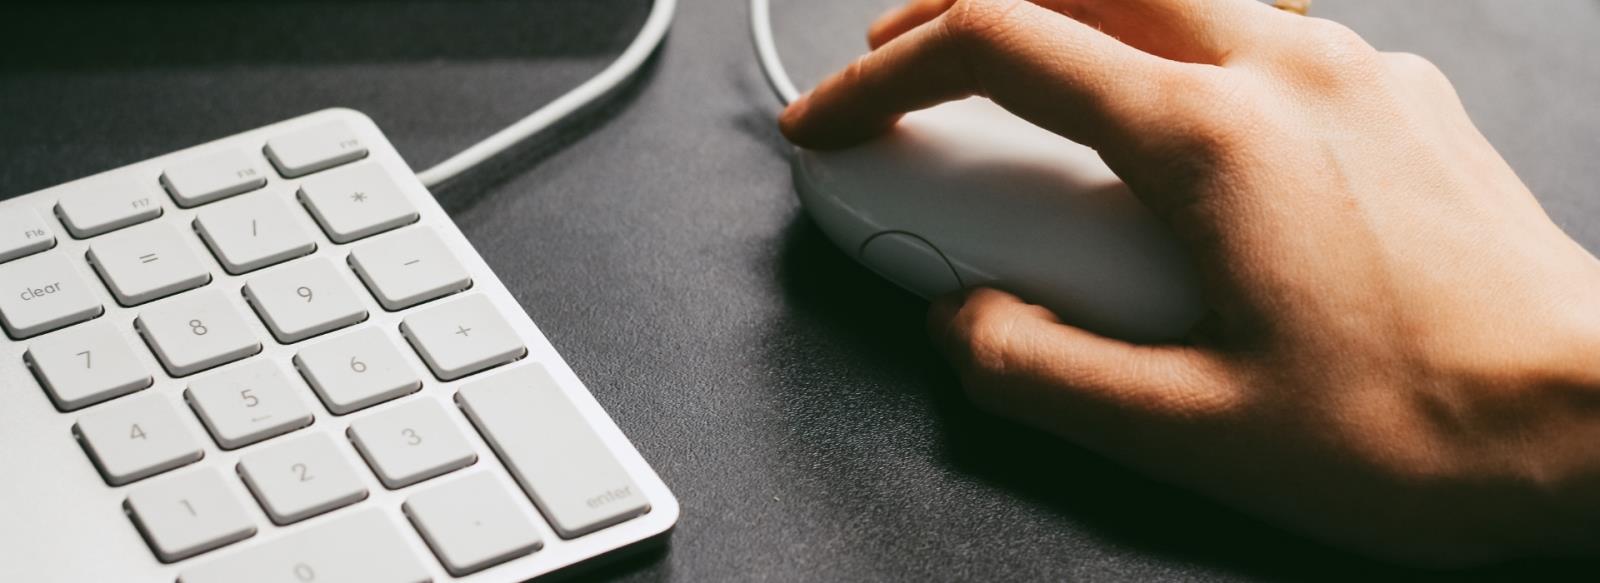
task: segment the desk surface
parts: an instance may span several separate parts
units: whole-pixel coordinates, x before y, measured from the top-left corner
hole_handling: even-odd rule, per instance
[[[835,250],[803,216],[790,189],[786,148],[771,122],[776,108],[750,56],[742,1],[685,0],[668,43],[647,75],[606,107],[436,193],[462,228],[680,498],[685,512],[668,549],[606,566],[604,575],[626,580],[861,579],[1239,580],[1419,574],[1393,570],[1282,533],[1179,490],[1156,484],[1066,444],[972,412],[921,333],[923,303],[880,281]],[[12,12],[0,28],[0,196],[16,195],[324,107],[349,106],[372,115],[414,167],[425,167],[513,120],[604,66],[630,38],[646,12],[646,0],[447,1],[199,4]],[[1315,9],[1356,28],[1382,49],[1415,51],[1436,61],[1454,80],[1478,123],[1565,228],[1591,250],[1600,250],[1600,62],[1594,55],[1600,4],[1591,0],[1325,0]],[[862,51],[864,23],[892,0],[777,1],[779,45],[803,85]],[[1480,573],[1495,577],[1594,565],[1534,563]]]

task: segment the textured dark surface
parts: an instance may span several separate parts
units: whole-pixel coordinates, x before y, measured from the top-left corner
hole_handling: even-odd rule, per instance
[[[971,412],[921,334],[923,303],[877,280],[834,249],[801,215],[790,189],[785,147],[771,124],[775,108],[749,54],[742,0],[685,0],[670,40],[647,75],[608,106],[436,193],[463,229],[681,499],[684,515],[668,549],[606,566],[597,574],[627,580],[1246,580],[1382,578],[1491,578],[1600,572],[1596,565],[1536,563],[1448,576],[1395,570],[1297,539],[1178,490],[1155,484],[1063,443]],[[346,105],[370,114],[415,167],[425,167],[520,116],[603,67],[630,40],[647,9],[647,0],[441,1],[429,2],[235,3],[6,9],[0,16],[0,197],[19,194],[318,109]],[[1479,124],[1563,225],[1591,250],[1600,250],[1600,57],[1600,3],[1588,0],[1319,0],[1316,11],[1354,26],[1380,48],[1421,52],[1450,73]],[[862,51],[864,25],[888,0],[776,0],[779,43],[803,86]]]

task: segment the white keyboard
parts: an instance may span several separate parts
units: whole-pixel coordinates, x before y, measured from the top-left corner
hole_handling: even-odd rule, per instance
[[[676,522],[679,505],[367,116],[334,108],[0,202],[0,484],[0,581],[364,582],[521,581],[644,541],[660,541]]]

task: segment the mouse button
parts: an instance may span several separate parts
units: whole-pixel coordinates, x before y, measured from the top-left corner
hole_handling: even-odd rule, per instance
[[[921,296],[929,298],[957,291],[962,288],[961,281],[943,255],[927,241],[913,234],[903,232],[891,231],[877,234],[865,242],[860,249],[860,261],[884,277]]]

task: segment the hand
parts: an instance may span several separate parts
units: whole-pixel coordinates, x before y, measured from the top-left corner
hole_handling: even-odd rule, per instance
[[[934,304],[929,325],[976,405],[1054,433],[1163,480],[1190,487],[1270,522],[1370,555],[1414,564],[1456,566],[1532,555],[1594,554],[1600,541],[1600,263],[1560,230],[1466,115],[1447,78],[1420,56],[1376,51],[1349,29],[1329,21],[1283,13],[1253,0],[917,0],[872,25],[872,51],[783,112],[781,128],[793,142],[813,149],[848,146],[891,127],[901,113],[972,95],[987,97],[1030,122],[1092,147],[1192,251],[1211,313],[1182,345],[1130,345],[1064,325],[1049,312],[1003,292],[979,289]]]

